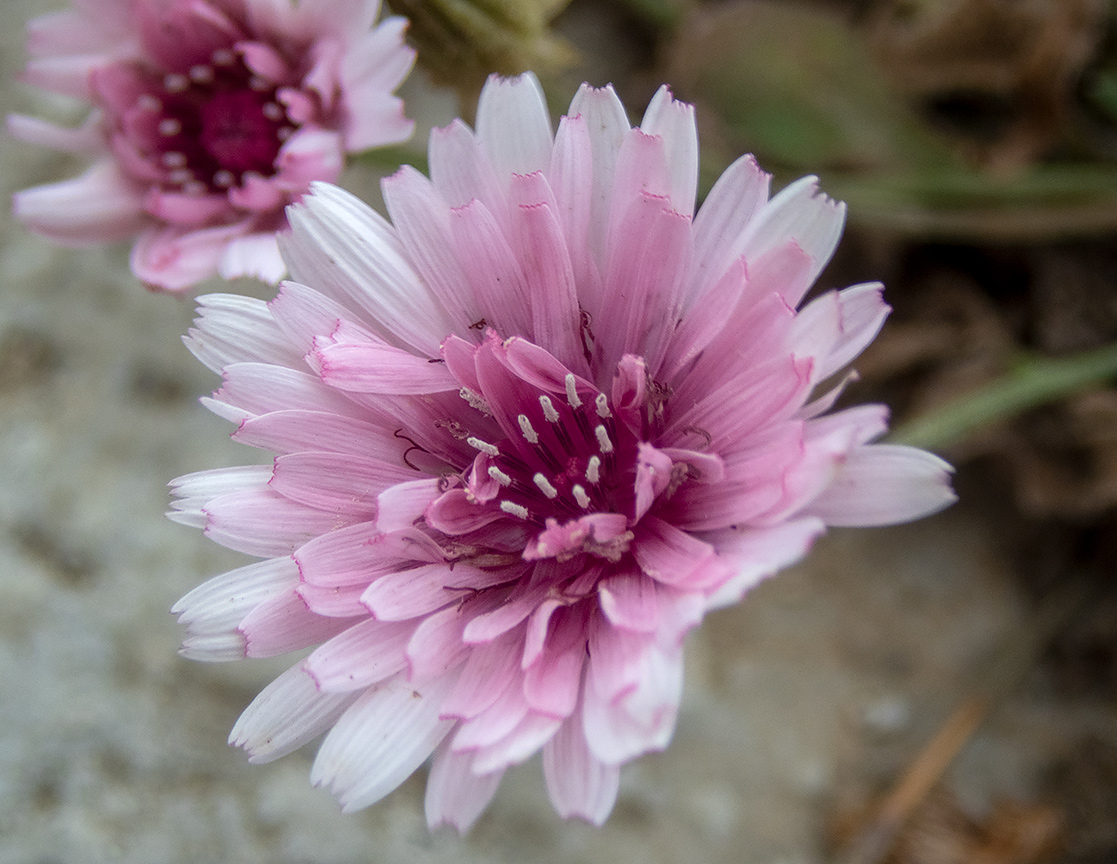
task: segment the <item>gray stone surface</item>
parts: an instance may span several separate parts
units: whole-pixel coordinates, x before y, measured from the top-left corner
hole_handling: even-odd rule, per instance
[[[742,606],[716,613],[689,645],[687,691],[676,738],[667,753],[646,757],[625,769],[616,812],[603,829],[559,821],[549,809],[537,761],[510,773],[487,814],[468,838],[427,834],[421,815],[422,775],[367,812],[343,817],[328,794],[307,784],[311,749],[266,766],[252,766],[224,740],[238,713],[286,661],[202,666],[176,656],[180,633],[167,608],[200,580],[242,562],[193,531],[164,520],[167,481],[184,472],[261,458],[227,440],[228,428],[195,402],[217,384],[178,341],[193,315],[191,302],[146,293],[127,273],[125,249],[63,250],[27,233],[0,213],[0,811],[0,864],[238,862],[345,864],[352,862],[729,862],[797,864],[819,860],[822,814],[833,795],[872,784],[933,730],[971,667],[1020,619],[1016,599],[990,548],[990,528],[965,507],[909,528],[837,534],[820,543],[810,563],[761,586]],[[1019,754],[1018,742],[1051,727],[1042,694],[1020,703],[1011,723],[997,723],[962,769],[978,802],[995,793],[1026,793],[1036,768]],[[0,45],[0,106],[4,111],[61,108],[10,81],[22,62],[22,21],[57,4],[43,0],[5,0]],[[5,192],[75,173],[72,160],[7,141],[0,148],[0,184]]]

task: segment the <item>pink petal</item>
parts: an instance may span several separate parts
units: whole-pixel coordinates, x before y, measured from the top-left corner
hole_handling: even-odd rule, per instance
[[[869,526],[897,524],[914,520],[942,510],[957,499],[948,482],[953,469],[944,461],[925,451],[905,446],[877,444],[860,447],[852,452],[836,478],[802,513],[818,516],[832,526]]]
[[[825,525],[820,518],[803,518],[764,528],[750,528],[728,529],[710,537],[710,542],[714,544],[721,554],[730,558],[734,563],[734,575],[711,594],[707,601],[708,608],[713,609],[739,602],[747,591],[766,578],[798,561],[806,555],[815,540],[825,532]]]
[[[362,596],[362,601],[368,610],[380,621],[398,621],[412,619],[436,611],[459,597],[468,595],[468,590],[452,589],[446,586],[461,582],[470,573],[482,574],[474,568],[459,564],[452,569],[448,564],[432,564],[383,576],[370,585]]]
[[[7,133],[13,137],[28,143],[78,155],[93,155],[105,150],[105,137],[101,126],[102,118],[100,111],[93,111],[79,128],[62,127],[41,119],[21,114],[9,114],[6,123]]]
[[[448,607],[423,619],[416,629],[406,649],[411,678],[418,680],[440,676],[453,669],[471,655],[472,649],[462,642],[464,620],[460,607]]]
[[[760,169],[752,155],[745,155],[736,160],[718,178],[694,218],[695,262],[689,296],[695,298],[702,296],[704,286],[715,284],[730,266],[742,256],[744,249],[742,241],[745,231],[767,200],[771,176]]]
[[[509,734],[496,743],[480,748],[473,758],[472,771],[482,775],[503,770],[512,765],[520,763],[528,759],[550,740],[559,728],[562,720],[530,711]]]
[[[351,519],[337,514],[313,509],[289,500],[269,490],[251,490],[223,495],[209,502],[204,509],[208,517],[206,535],[215,542],[240,552],[263,557],[271,557],[289,554],[312,538],[348,523]]]
[[[633,544],[633,553],[644,574],[666,585],[683,586],[692,590],[700,587],[718,575],[714,563],[714,548],[708,544],[664,521],[653,516],[647,516],[636,527],[636,537]]]
[[[460,120],[454,120],[448,126],[432,131],[429,146],[430,179],[434,187],[451,207],[463,206],[476,199],[491,210],[499,205],[505,206],[504,185],[508,178],[499,178],[471,130]],[[504,214],[498,210],[494,215],[500,222]]]
[[[117,241],[135,234],[148,222],[142,208],[142,193],[129,182],[112,162],[98,162],[84,174],[74,179],[27,189],[13,195],[13,214],[31,229],[65,245],[80,246]]]
[[[662,85],[649,103],[640,125],[644,132],[657,136],[663,141],[669,178],[667,194],[675,211],[687,216],[693,215],[698,181],[698,169],[699,161],[697,129],[693,105],[675,100],[667,85]]]
[[[381,336],[396,344],[401,341],[432,357],[437,355],[439,344],[453,328],[440,304],[423,284],[408,262],[391,227],[376,213],[349,193],[326,184],[315,184],[310,195],[287,211],[292,228],[291,240],[282,246],[294,279],[314,286],[345,303],[349,298],[370,314],[371,320],[381,325]]]
[[[245,639],[245,656],[250,657],[271,657],[317,644],[342,632],[360,620],[356,618],[340,618],[324,617],[311,611],[295,590],[289,590],[258,605],[238,626]]]
[[[527,72],[515,78],[490,77],[482,89],[477,109],[477,136],[482,148],[496,170],[497,176],[506,178],[513,174],[528,174],[549,168],[553,139],[548,111],[541,86],[533,73]]]
[[[218,271],[221,278],[229,280],[241,277],[251,277],[272,285],[277,284],[286,273],[286,266],[280,254],[276,234],[271,232],[249,234],[233,238],[226,247],[218,266]]]
[[[184,342],[194,355],[213,371],[217,371],[234,362],[244,361],[263,362],[289,366],[298,364],[301,358],[276,324],[266,305],[260,300],[232,294],[214,294],[197,298],[198,315]]]
[[[450,825],[463,834],[474,824],[493,797],[503,775],[503,771],[496,771],[479,777],[471,771],[472,755],[452,751],[445,740],[435,753],[427,781],[425,796],[425,810],[428,828],[432,830],[442,825]]]
[[[321,452],[305,452],[285,455],[276,458],[274,473],[269,485],[273,490],[290,499],[315,508],[371,519],[375,516],[377,495],[386,487],[402,481],[414,473],[402,465],[398,466],[372,458]]]
[[[589,225],[590,251],[601,269],[604,261],[604,249],[613,192],[617,157],[626,134],[631,127],[623,106],[611,85],[598,89],[583,83],[573,98],[568,113],[572,117],[581,116],[585,120],[590,138],[592,161],[592,186],[590,194],[591,204]],[[589,308],[590,313],[596,316],[597,308]]]
[[[773,248],[793,239],[807,254],[814,264],[809,282],[813,281],[829,261],[836,247],[844,225],[846,208],[844,203],[834,201],[819,191],[817,177],[807,176],[787,186],[769,201],[750,223],[741,240],[743,253],[749,261],[756,260]]]
[[[293,134],[281,147],[275,161],[275,176],[269,181],[275,188],[295,197],[307,191],[314,181],[335,182],[344,167],[344,148],[340,133],[311,126],[304,126]],[[239,205],[256,210],[265,210],[284,205],[289,199],[261,190],[268,197]]]
[[[439,706],[452,681],[443,679],[419,683],[409,682],[404,675],[397,675],[366,690],[337,721],[321,745],[311,771],[311,781],[316,785],[327,786],[340,801],[344,812],[351,812],[371,805],[392,791],[421,765],[453,727],[453,722],[439,719]]]
[[[574,712],[543,749],[543,768],[549,797],[559,815],[563,818],[578,817],[598,826],[602,825],[614,806],[619,786],[619,767],[601,762],[595,757],[587,745],[580,711]]]
[[[369,393],[416,395],[459,390],[459,385],[448,372],[441,360],[422,357],[388,345],[369,343],[326,344],[316,348],[312,355],[323,381],[341,390]]]
[[[245,232],[246,226],[239,224],[191,231],[176,227],[148,230],[141,234],[133,248],[131,258],[132,271],[141,281],[155,289],[173,292],[183,291],[202,281],[215,275],[229,242]]]
[[[480,314],[468,326],[481,321],[503,333],[530,333],[532,297],[526,277],[514,252],[495,218],[481,202],[474,201],[451,212],[449,226],[452,233],[452,247],[470,290],[466,307]],[[457,332],[465,334],[465,330],[459,327]]]
[[[334,637],[311,653],[305,662],[305,668],[322,692],[345,692],[368,687],[404,669],[407,665],[404,650],[415,628],[412,624],[387,623],[366,619]]]
[[[628,572],[608,577],[599,583],[598,590],[600,606],[605,615],[614,626],[643,633],[654,633],[659,623],[656,583],[636,572]]]
[[[267,763],[296,750],[330,728],[355,700],[357,694],[348,693],[326,694],[319,690],[300,662],[284,672],[262,691],[241,715],[230,733],[229,744],[245,749],[252,763]]]
[[[171,610],[186,629],[186,636],[180,653],[186,658],[211,662],[243,659],[246,655],[244,635],[237,629],[245,617],[257,606],[295,587],[298,583],[298,571],[291,558],[275,558],[241,567],[211,579],[194,589],[177,602]]]

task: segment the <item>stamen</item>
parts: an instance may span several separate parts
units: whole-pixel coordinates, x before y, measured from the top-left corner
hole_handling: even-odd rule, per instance
[[[183,192],[188,195],[196,196],[200,196],[206,193],[207,189],[205,184],[196,180],[191,180],[183,184]]]
[[[579,483],[572,486],[571,491],[578,505],[583,509],[588,509],[591,503],[591,500],[583,487]]]
[[[276,134],[278,139],[281,141],[286,141],[292,135],[294,131],[293,127],[285,126],[278,129]]]
[[[153,112],[158,112],[162,110],[163,106],[161,101],[156,97],[150,94],[143,94],[136,100],[136,106],[143,110]]]
[[[172,118],[165,118],[159,122],[157,129],[160,134],[167,137],[176,136],[182,131],[182,124],[178,119]]]
[[[504,486],[510,486],[512,482],[511,476],[502,471],[498,466],[489,466],[488,471],[488,475],[499,483]]]
[[[608,454],[613,452],[614,448],[604,425],[598,425],[594,430],[600,451],[604,454]]]
[[[181,168],[171,171],[168,178],[171,183],[182,185],[194,180],[194,175],[191,170],[184,168]]]
[[[600,473],[601,459],[595,455],[589,458],[585,474],[586,480],[592,484],[597,484],[600,480]],[[598,429],[603,428],[599,426]]]
[[[277,121],[283,118],[285,113],[283,108],[275,102],[267,102],[261,109],[264,116],[268,119],[273,121]]]
[[[481,395],[466,387],[461,387],[458,394],[474,409],[487,416],[492,416],[492,411],[490,407]]]
[[[539,443],[539,437],[532,426],[528,417],[524,414],[520,414],[517,419],[523,435],[528,442],[533,445]]]
[[[166,91],[172,93],[177,93],[182,92],[189,88],[190,84],[189,80],[186,76],[176,73],[172,73],[165,76],[163,80],[163,84]]]
[[[165,166],[172,169],[185,167],[187,163],[187,158],[183,153],[175,151],[168,151],[162,155],[161,160]]]
[[[506,513],[516,516],[521,519],[527,520],[530,514],[526,507],[507,500],[502,500],[499,505],[501,510]]]
[[[215,76],[213,68],[207,65],[200,64],[192,67],[189,71],[189,77],[196,82],[201,83],[209,83],[213,81]]]
[[[236,179],[233,173],[225,169],[221,169],[214,173],[213,178],[213,184],[218,187],[225,188],[230,187],[234,184]]]
[[[567,373],[565,380],[565,385],[568,404],[575,409],[579,408],[583,404],[576,391],[576,381],[573,373]]]
[[[553,485],[542,473],[536,473],[533,478],[533,481],[536,485],[544,494],[547,498],[552,499],[556,498],[558,494],[558,490]]]
[[[597,415],[603,419],[610,418],[612,415],[609,409],[607,398],[604,393],[599,393],[595,400]]]
[[[222,66],[228,66],[234,64],[236,59],[235,55],[231,50],[222,48],[215,50],[211,56],[212,61],[215,65]]]
[[[560,416],[549,397],[545,395],[540,395],[539,401],[544,413],[545,418],[548,422],[553,423],[559,422]]]
[[[258,92],[263,92],[271,89],[268,81],[260,76],[253,75],[249,81],[249,88]]]
[[[500,452],[497,447],[486,442],[478,438],[471,436],[466,439],[466,443],[472,447],[492,457],[500,456]]]

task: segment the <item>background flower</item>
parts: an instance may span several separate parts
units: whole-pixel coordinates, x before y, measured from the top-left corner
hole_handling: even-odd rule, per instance
[[[21,114],[9,117],[9,132],[27,141],[95,157],[94,164],[78,178],[21,191],[14,198],[15,215],[32,229],[66,245],[87,245],[136,237],[131,260],[133,273],[152,288],[179,292],[216,273],[225,278],[249,275],[275,283],[284,273],[274,234],[285,227],[284,206],[299,199],[313,180],[335,180],[347,153],[406,140],[413,130],[393,92],[412,67],[415,53],[402,42],[406,19],[390,18],[374,27],[380,0],[74,0],[74,9],[37,18],[29,26],[26,83],[90,102],[95,108],[80,130],[65,129]]]
[[[669,742],[681,696],[683,639],[709,609],[737,600],[760,579],[799,559],[828,525],[879,525],[919,518],[952,502],[946,463],[922,450],[868,443],[885,431],[885,408],[871,405],[831,412],[842,382],[824,388],[873,338],[888,312],[876,283],[823,294],[795,311],[837,244],[845,213],[806,177],[769,199],[769,179],[748,156],[732,164],[694,215],[699,153],[693,111],[661,88],[634,130],[613,90],[582,86],[554,134],[537,81],[530,76],[489,82],[480,99],[476,134],[459,121],[431,135],[429,180],[408,166],[383,183],[392,225],[341,189],[321,184],[290,213],[292,233],[281,241],[293,278],[270,303],[219,295],[204,298],[190,348],[225,380],[208,407],[239,425],[234,439],[278,453],[273,465],[206,471],[175,480],[175,519],[204,529],[214,541],[266,560],[216,577],[175,606],[188,631],[183,653],[196,659],[227,660],[320,646],[261,693],[230,737],[259,762],[279,757],[328,730],[311,774],[352,810],[376,802],[434,754],[427,794],[427,822],[467,828],[486,805],[506,768],[541,750],[549,795],[559,813],[601,823],[614,805],[620,764]]]

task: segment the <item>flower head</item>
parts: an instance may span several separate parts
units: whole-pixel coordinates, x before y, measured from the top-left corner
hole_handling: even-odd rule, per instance
[[[411,136],[413,124],[403,116],[401,101],[392,94],[413,65],[414,52],[402,42],[407,20],[392,17],[374,27],[380,0],[73,0],[74,9],[38,18],[29,25],[27,83],[88,101],[95,108],[82,128],[71,131],[22,114],[9,117],[9,132],[33,143],[95,156],[93,167],[75,179],[24,190],[14,197],[14,214],[34,230],[67,245],[85,245],[136,237],[131,260],[134,274],[153,288],[179,292],[216,273],[226,278],[249,275],[276,283],[285,272],[274,235],[286,226],[284,206],[300,199],[313,180],[336,180],[347,153],[401,141]]]
[[[826,293],[795,310],[836,245],[845,212],[806,177],[769,200],[768,179],[748,156],[731,165],[694,216],[698,155],[693,110],[661,89],[634,130],[613,90],[582,87],[553,135],[538,83],[526,77],[490,81],[481,95],[476,133],[458,121],[432,135],[430,180],[407,166],[382,184],[392,224],[342,190],[320,183],[290,214],[293,233],[281,242],[293,277],[270,303],[226,296],[205,297],[187,344],[225,380],[208,405],[239,426],[234,439],[276,452],[275,465],[205,471],[176,480],[176,519],[202,528],[215,541],[266,560],[217,577],[179,601],[187,656],[218,661],[320,646],[260,693],[230,736],[258,762],[276,758],[327,731],[311,773],[350,809],[371,805],[434,754],[426,800],[428,822],[466,828],[487,804],[505,769],[542,749],[547,788],[558,813],[602,822],[613,806],[621,763],[669,743],[681,695],[683,639],[709,609],[736,601],[758,581],[800,558],[828,525],[879,525],[919,518],[951,502],[946,463],[923,451],[869,442],[885,429],[885,409],[877,404],[830,412],[841,383],[815,393],[869,343],[887,315],[879,284]]]

